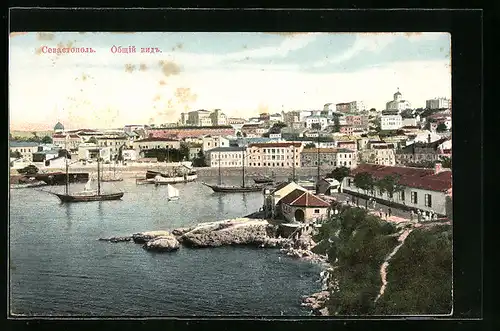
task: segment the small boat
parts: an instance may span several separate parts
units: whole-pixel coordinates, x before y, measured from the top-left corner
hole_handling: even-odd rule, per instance
[[[35,181],[28,183],[24,183],[10,184],[10,188],[13,189],[28,188],[35,187],[46,186],[47,184],[43,181]]]
[[[269,184],[274,183],[275,179],[275,176],[273,172],[271,176],[262,176],[253,178],[254,182],[257,184]]]
[[[169,184],[167,184],[167,197],[168,201],[172,201],[180,199],[179,198],[179,190],[173,186]]]
[[[136,185],[150,184],[154,184],[154,177],[153,179],[137,178],[136,179]]]

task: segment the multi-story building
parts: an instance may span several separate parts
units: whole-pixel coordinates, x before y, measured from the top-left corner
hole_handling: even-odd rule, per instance
[[[300,167],[300,155],[303,149],[303,144],[295,142],[280,142],[276,143],[261,143],[249,144],[247,149],[249,166],[258,167],[284,167],[289,168],[294,167]]]
[[[301,157],[301,167],[313,167],[318,166],[318,155],[319,153],[320,166],[329,167],[337,167],[344,166],[349,168],[353,168],[357,166],[357,158],[356,151],[351,150],[342,148],[319,148],[319,152],[317,148],[308,148],[302,150]]]
[[[126,136],[101,136],[96,138],[98,147],[109,147],[111,155],[111,159],[113,159],[119,155],[119,150],[124,147],[128,147],[130,143],[128,137]]]
[[[368,163],[375,164],[379,165],[392,166],[396,164],[395,157],[395,148],[393,144],[382,143],[372,145],[370,149],[364,150],[360,152],[360,161],[364,163]]]
[[[131,133],[135,131],[136,130],[140,129],[144,129],[146,127],[143,125],[125,125],[123,131],[127,133]]]
[[[414,116],[402,117],[402,127],[418,127],[420,123],[420,117],[421,116],[418,115]]]
[[[336,106],[336,110],[337,112],[341,112],[345,113],[350,111],[350,103],[348,102],[346,103],[337,103]]]
[[[448,154],[443,152],[445,150],[451,150],[451,143],[447,144],[444,143],[448,141],[452,141],[448,138],[443,138],[436,141],[428,143],[417,142],[406,146],[396,151],[395,160],[396,164],[401,165],[405,165],[423,162],[432,162],[439,161],[444,154]]]
[[[69,133],[67,134],[53,134],[52,138],[53,140],[53,144],[61,148],[66,148],[70,150],[73,150],[78,149],[79,144],[83,142],[85,140],[85,136],[83,135],[79,135],[75,133]]]
[[[187,127],[171,128],[149,129],[145,132],[145,137],[177,139],[181,140],[190,137],[200,137],[208,135],[233,136],[236,131],[232,126],[221,126],[217,127],[211,126],[206,127]]]
[[[202,138],[202,149],[205,153],[215,148],[217,148],[222,147],[222,148],[231,146],[230,145],[230,141],[228,138],[221,136],[206,136]]]
[[[402,95],[399,91],[399,88],[398,90],[393,96],[393,100],[386,103],[386,110],[395,110],[399,112],[411,108],[411,104],[409,101],[405,100],[402,99]]]
[[[429,109],[447,109],[451,108],[451,100],[446,98],[444,98],[440,97],[442,98],[438,98],[427,100],[426,101],[426,108]]]
[[[369,124],[369,116],[367,115],[350,114],[346,114],[344,117],[346,121],[346,124],[352,126],[356,128],[364,128],[362,129],[368,128]]]
[[[396,130],[400,129],[403,125],[402,124],[402,118],[398,110],[387,110],[382,112],[381,121],[381,129],[384,130]]]
[[[248,166],[248,158],[245,154],[246,147],[229,146],[227,147],[219,147],[212,149],[207,152],[207,162],[210,167],[228,167],[242,167],[244,161],[244,166]]]
[[[355,129],[355,127],[351,125],[341,125],[340,128],[340,133],[348,135],[352,135]]]
[[[19,154],[23,160],[29,161],[33,161],[33,153],[37,153],[39,144],[35,142],[12,141],[9,142],[9,143],[10,147],[10,151],[11,155],[15,154]]]
[[[206,110],[198,110],[189,112],[188,111],[186,125],[197,126],[212,126],[212,120],[210,117],[210,112]]]
[[[283,121],[287,126],[291,126],[292,123],[299,122],[300,122],[301,115],[300,117],[300,111],[291,111],[283,114]]]
[[[283,117],[281,113],[273,113],[275,114],[270,114],[269,117],[269,121],[272,122],[281,122],[283,121]]]
[[[328,118],[319,116],[309,116],[304,118],[305,123],[305,127],[309,129],[322,130],[324,130],[328,125]]]
[[[352,101],[348,102],[340,103],[336,104],[336,110],[337,112],[350,113],[356,113],[367,110],[363,102],[361,101]]]
[[[216,109],[208,116],[210,117],[212,126],[223,126],[228,124],[227,121],[227,117],[220,109]]]
[[[246,121],[244,119],[240,118],[228,118],[227,120],[227,124],[231,125],[236,124],[245,124]]]

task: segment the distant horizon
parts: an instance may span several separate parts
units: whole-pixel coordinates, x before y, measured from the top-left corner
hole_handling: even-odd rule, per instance
[[[69,128],[97,127],[101,129],[118,128],[131,123],[157,124],[178,122],[180,113],[201,109],[211,110],[220,109],[229,117],[253,117],[262,112],[273,113],[298,109],[322,109],[324,104],[363,101],[368,109],[382,110],[398,89],[414,108],[425,107],[425,101],[439,97],[451,98],[451,41],[449,33],[159,33],[109,33],[71,32],[41,33],[10,33],[9,92],[9,115],[11,131],[50,130],[59,121]],[[74,53],[48,54],[46,48],[67,48],[76,47],[92,48],[96,53]],[[138,53],[120,54],[111,52],[112,45],[136,46]],[[141,47],[157,47],[162,53],[140,53]]]

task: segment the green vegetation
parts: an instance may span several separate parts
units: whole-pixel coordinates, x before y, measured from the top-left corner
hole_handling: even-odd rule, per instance
[[[377,303],[374,310],[374,314],[403,314],[407,315],[416,314],[446,314],[451,312],[452,306],[452,234],[450,225],[442,225],[431,228],[414,230],[408,237],[405,243],[391,261],[388,270],[387,280],[389,284],[386,291]]]
[[[39,169],[35,166],[34,165],[30,165],[28,166],[18,170],[17,169],[18,173],[25,175],[35,175],[38,173]]]
[[[439,132],[443,132],[447,131],[447,126],[445,125],[447,124],[441,123],[436,127],[436,131]]]
[[[305,149],[316,148],[316,144],[314,143],[309,143],[304,146]]]
[[[446,225],[416,229],[407,238],[405,243],[390,261],[387,271],[387,285],[384,295],[376,302],[382,283],[380,272],[381,265],[398,244],[398,230],[393,224],[382,221],[379,217],[367,214],[364,209],[339,206],[340,212],[338,216],[330,218],[322,227],[314,239],[319,243],[313,250],[317,253],[323,254],[328,253],[328,262],[335,267],[332,275],[339,283],[339,290],[333,293],[327,303],[330,313],[334,315],[368,315],[449,313],[451,309],[452,260],[451,253],[451,225]]]
[[[157,158],[158,162],[177,162],[184,161],[189,159],[189,147],[182,145],[179,149],[171,148],[158,148],[146,150],[143,151],[144,157],[149,158]]]
[[[32,142],[34,142],[44,144],[50,144],[53,142],[52,138],[48,135],[41,137],[35,132],[30,133],[33,135],[29,136],[25,136],[27,135],[21,136],[14,136],[11,134],[9,135],[9,139],[13,141]]]
[[[331,173],[330,173],[325,177],[329,178],[333,178],[339,182],[341,187],[342,187],[343,181],[350,173],[350,169],[344,166],[340,167],[335,168]]]
[[[206,162],[206,158],[205,155],[201,149],[198,153],[198,156],[192,160],[192,165],[195,167],[205,167],[207,166]]]
[[[22,156],[22,154],[18,151],[10,151],[10,158],[21,158]]]

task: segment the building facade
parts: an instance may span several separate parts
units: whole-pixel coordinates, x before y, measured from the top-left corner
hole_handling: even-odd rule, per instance
[[[212,126],[221,126],[228,125],[227,118],[227,117],[220,109],[216,109],[208,116],[210,117]]]
[[[303,144],[295,142],[280,142],[276,143],[256,143],[248,145],[248,158],[249,166],[254,167],[284,167],[289,168],[296,167],[300,167],[300,156],[303,149]]]
[[[308,129],[320,130],[324,130],[328,125],[328,118],[320,116],[309,116],[304,118],[305,126]]]
[[[397,110],[387,110],[389,111],[384,111],[382,112],[381,121],[381,129],[384,130],[396,130],[400,129],[403,125],[403,121],[401,116],[398,112]]]
[[[181,142],[178,140],[163,138],[147,138],[134,141],[132,145],[137,155],[141,155],[141,154],[148,150],[157,149],[180,149]]]
[[[436,98],[434,99],[426,100],[426,108],[429,109],[447,109],[451,108],[451,100],[446,98]]]
[[[230,141],[229,139],[222,136],[206,136],[202,138],[202,148],[203,152],[207,152],[214,148],[223,147],[229,147],[230,145]]]
[[[242,147],[235,147],[219,147],[212,149],[207,152],[207,162],[210,167],[242,167],[244,162],[245,166],[248,166],[248,159],[245,152],[246,148]]]
[[[337,167],[344,166],[350,168],[355,168],[357,165],[357,158],[356,151],[346,149],[330,148],[319,148],[319,152],[317,148],[308,148],[302,150],[301,157],[301,167],[314,167],[318,166],[318,155],[319,153],[320,166],[327,167]]]
[[[38,148],[39,144],[34,142],[11,141],[10,141],[9,143],[10,149],[10,154],[13,155],[14,153],[20,155],[22,159],[32,162],[33,160],[33,153],[34,153],[38,152]]]
[[[212,120],[210,117],[210,112],[206,110],[195,110],[197,111],[192,111],[187,113],[187,116],[186,125],[197,126],[212,126]]]

